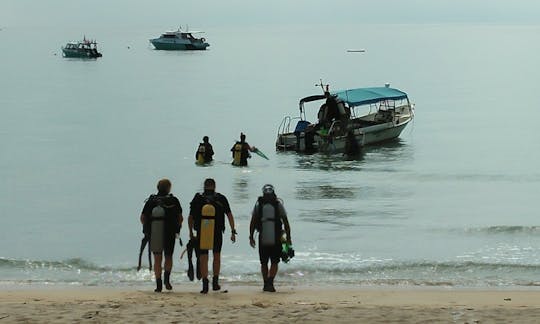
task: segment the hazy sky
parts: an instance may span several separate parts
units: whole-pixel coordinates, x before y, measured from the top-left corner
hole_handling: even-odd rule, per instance
[[[247,26],[257,24],[310,24],[327,23],[331,24],[368,23],[439,23],[454,22],[520,24],[540,24],[540,1],[536,0],[372,0],[280,0],[267,1],[245,0],[165,0],[161,1],[115,0],[0,0],[0,28],[11,26],[23,26],[32,27],[89,25],[97,23],[122,26],[188,24],[197,26],[214,27],[225,25]]]

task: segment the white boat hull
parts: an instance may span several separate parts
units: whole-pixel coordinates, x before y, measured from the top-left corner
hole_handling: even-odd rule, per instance
[[[315,134],[312,147],[306,144],[305,138],[306,134],[302,132],[298,134],[292,133],[279,134],[276,144],[276,147],[281,150],[291,150],[299,152],[308,152],[313,151],[332,154],[333,153],[344,153],[347,145],[347,136],[345,135],[332,137]],[[412,118],[401,121],[398,125],[393,122],[384,123],[366,127],[354,129],[353,131],[356,144],[360,147],[390,140],[399,137],[401,133]]]

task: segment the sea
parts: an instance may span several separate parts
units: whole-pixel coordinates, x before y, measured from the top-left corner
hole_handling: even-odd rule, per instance
[[[112,13],[63,1],[54,9],[38,2],[32,16],[24,15],[23,4],[8,1],[4,6],[11,18],[0,22],[0,180],[0,288],[59,286],[137,287],[154,284],[144,252],[142,271],[136,270],[142,228],[139,219],[143,204],[161,178],[169,178],[187,219],[191,199],[209,176],[217,181],[217,191],[228,197],[237,226],[237,243],[230,242],[228,227],[222,253],[222,282],[231,285],[255,285],[260,283],[258,253],[248,245],[249,223],[252,210],[264,184],[273,184],[287,211],[291,227],[295,257],[279,266],[278,284],[310,286],[419,287],[520,288],[540,285],[540,234],[539,207],[540,177],[539,122],[540,24],[461,21],[392,21],[383,15],[369,20],[309,19],[248,19],[198,19],[197,15],[178,17],[157,4],[154,12],[117,9]],[[278,127],[285,116],[297,117],[300,98],[321,93],[320,80],[334,90],[389,85],[406,92],[415,106],[415,118],[396,141],[365,147],[357,157],[318,154],[306,155],[274,150]],[[187,22],[190,29],[202,29],[210,47],[205,52],[155,51],[147,40]],[[81,38],[96,39],[103,58],[92,60],[62,58],[61,45]],[[230,149],[242,131],[249,142],[269,157],[268,161],[254,154],[246,168],[232,167]],[[208,135],[216,153],[211,166],[196,166],[194,155],[201,137]],[[188,285],[186,257],[179,259],[184,248],[176,245],[172,282]],[[314,122],[318,109],[307,110],[307,119]],[[180,236],[186,243],[189,233],[184,225]],[[180,15],[180,5],[167,2]]]

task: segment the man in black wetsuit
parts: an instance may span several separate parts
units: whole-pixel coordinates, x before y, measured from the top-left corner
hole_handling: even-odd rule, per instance
[[[215,209],[214,221],[213,254],[213,274],[212,289],[215,291],[220,290],[219,279],[221,260],[221,251],[223,240],[223,234],[225,230],[225,215],[227,216],[231,231],[231,241],[235,243],[237,233],[235,229],[235,224],[228,200],[225,196],[215,191],[216,185],[213,179],[209,178],[204,181],[204,192],[196,194],[190,204],[190,214],[188,220],[190,239],[195,239],[200,245],[202,210],[204,205],[211,204]],[[199,249],[199,262],[202,281],[202,289],[200,292],[204,294],[208,293],[209,288],[208,271],[208,258],[209,250]],[[193,230],[197,231],[197,235],[193,234]]]
[[[261,266],[261,272],[264,282],[263,291],[270,292],[275,292],[274,283],[274,279],[278,271],[278,266],[282,252],[281,238],[283,229],[285,229],[287,244],[292,245],[290,227],[285,209],[281,200],[277,198],[272,185],[268,184],[262,188],[263,195],[258,198],[252,213],[252,217],[250,223],[250,234],[249,239],[251,247],[255,248],[256,244],[254,237],[254,232],[258,230],[259,234],[258,244],[259,246],[259,255]],[[270,260],[270,268],[267,266]]]
[[[208,136],[204,136],[203,139],[203,143],[200,143],[196,153],[195,157],[198,163],[208,163],[212,161],[214,153],[212,145],[209,143],[209,139]]]
[[[146,202],[141,213],[140,220],[143,225],[143,231],[146,236],[150,237],[150,248],[154,256],[154,270],[156,281],[156,287],[155,292],[161,292],[163,283],[164,283],[167,290],[171,290],[170,277],[173,263],[172,260],[176,238],[179,233],[183,221],[182,210],[179,200],[170,193],[172,183],[167,179],[160,179],[157,185],[158,193],[149,197]],[[164,271],[164,282],[162,282],[162,259],[163,253],[165,256]]]
[[[241,133],[240,137],[240,141],[237,141],[231,149],[233,160],[232,164],[235,166],[248,166],[247,158],[251,158],[250,151],[252,152],[255,151],[255,147],[251,147],[246,141],[246,134]]]

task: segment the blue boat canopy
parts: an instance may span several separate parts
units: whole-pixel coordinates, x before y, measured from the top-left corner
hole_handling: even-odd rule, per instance
[[[388,87],[371,87],[369,88],[361,88],[332,92],[332,94],[337,96],[337,97],[345,102],[350,106],[357,106],[369,104],[378,102],[384,100],[398,100],[407,98],[407,94],[397,89]]]

